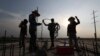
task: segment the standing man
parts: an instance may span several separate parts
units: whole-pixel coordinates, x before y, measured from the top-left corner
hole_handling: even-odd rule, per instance
[[[80,25],[80,22],[78,18],[77,17],[76,15],[75,17],[76,18],[72,17],[71,17],[67,20],[71,23],[69,25],[68,23],[67,32],[67,36],[69,36],[69,45],[72,46],[74,45],[77,51],[78,49],[78,45],[76,33],[78,33],[76,31],[76,27],[79,23]],[[75,22],[75,18],[78,19],[77,20],[77,22]],[[74,43],[73,41],[74,39]]]
[[[36,18],[37,17],[41,16],[40,15],[37,10],[36,10],[32,11],[32,12],[29,16],[29,24],[30,22],[29,28],[29,32],[31,37],[30,38],[29,51],[30,52],[36,51],[36,47],[37,49],[36,44],[37,32],[37,26],[41,25],[41,23],[37,23]]]
[[[60,25],[57,23],[55,23],[53,17],[51,20],[51,23],[47,24],[44,22],[44,19],[43,21],[44,25],[49,27],[48,28],[48,29],[50,33],[51,45],[50,49],[51,48],[54,47],[54,43],[55,33],[58,33],[59,28],[60,30]]]

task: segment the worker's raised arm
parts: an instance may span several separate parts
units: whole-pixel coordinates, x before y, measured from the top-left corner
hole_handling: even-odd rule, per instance
[[[77,20],[77,24],[80,24],[80,21],[76,15],[75,17]]]
[[[47,26],[49,25],[45,23],[43,19],[42,21],[45,26]]]

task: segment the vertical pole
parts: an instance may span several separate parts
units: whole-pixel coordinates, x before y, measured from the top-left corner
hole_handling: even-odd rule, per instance
[[[42,44],[42,37],[43,29],[43,25],[41,25],[41,46]],[[38,16],[37,18],[37,23],[38,21]],[[37,10],[38,12],[38,8],[37,6]]]
[[[95,51],[96,53],[95,48],[95,44],[93,40],[93,46],[94,56],[95,56]]]
[[[21,56],[21,47],[19,47],[19,56]]]
[[[94,32],[95,40],[96,41],[97,41],[97,37],[96,26],[95,15],[94,9],[93,12],[94,24],[95,34]]]
[[[95,46],[96,52],[96,56],[99,56],[97,55],[98,53],[97,42],[97,37],[96,26],[95,15],[95,13],[93,9],[93,14],[94,22],[94,26],[95,34],[94,32],[95,40]]]
[[[38,16],[37,18],[37,23],[38,21]],[[38,8],[37,6],[37,10],[38,12]]]
[[[41,26],[41,46],[42,44],[42,40],[43,28],[43,23]]]
[[[14,56],[14,43],[12,46],[12,56]]]
[[[5,30],[3,41],[3,49],[2,56],[5,56],[6,50],[6,32],[8,31]]]
[[[7,31],[5,29],[5,39],[6,37],[6,33]]]
[[[37,39],[37,31],[38,29],[37,28],[39,27],[36,27],[36,41]],[[38,24],[38,18],[37,16],[36,21]],[[38,5],[37,7],[37,13],[38,11]],[[38,44],[37,40],[36,43],[37,44]]]
[[[12,43],[13,35],[11,35],[11,40],[10,51],[10,56],[12,56]]]

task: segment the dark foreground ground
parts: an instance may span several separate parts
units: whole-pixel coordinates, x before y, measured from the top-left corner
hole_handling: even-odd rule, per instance
[[[6,39],[5,42],[5,44],[2,40],[5,40],[3,39],[1,40],[0,38],[1,41],[0,46],[0,56],[21,56],[19,55],[23,56],[23,52],[22,51],[24,50],[20,51],[19,46],[18,39],[16,38],[12,38],[10,39]],[[97,53],[94,52],[96,52],[95,49],[95,43],[93,38],[82,38],[84,39],[79,39],[78,42],[79,45],[81,50],[80,53],[81,56],[95,56]],[[59,56],[57,53],[56,47],[60,46],[64,46],[65,41],[66,42],[66,46],[68,46],[68,39],[64,38],[58,38],[60,39],[55,39],[55,47],[52,49],[51,50],[47,50],[46,51],[47,56]],[[40,40],[42,39],[37,39],[37,44],[39,47],[40,50],[43,45],[44,45],[44,44],[46,40],[48,44],[46,45],[47,47],[47,49],[51,48],[50,47],[50,39],[48,38],[43,38],[45,39]],[[26,39],[26,44],[25,42],[26,47],[25,48],[25,52],[24,56],[36,56],[36,53],[32,52],[34,53],[29,53],[28,49],[29,47],[29,39]],[[98,54],[100,51],[100,44],[99,46],[100,41],[98,38],[98,44],[97,48],[98,48]],[[74,53],[74,55],[69,55],[72,56],[78,56],[78,54],[75,50]],[[6,46],[6,47],[4,50],[3,47]],[[4,45],[2,44],[4,43]],[[67,54],[66,56],[68,56]]]

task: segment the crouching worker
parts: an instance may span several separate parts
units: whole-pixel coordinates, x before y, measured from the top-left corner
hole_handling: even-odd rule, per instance
[[[19,46],[20,52],[19,50],[19,55],[21,55],[21,48],[23,48],[23,56],[25,56],[25,39],[27,35],[27,23],[28,23],[27,19],[24,19],[19,25],[20,31],[20,35],[19,42]]]
[[[22,21],[21,22],[19,26],[20,30],[20,34],[19,43],[20,48],[23,48],[21,47],[25,48],[25,39],[27,35],[27,23],[28,23],[27,19],[25,19]]]

